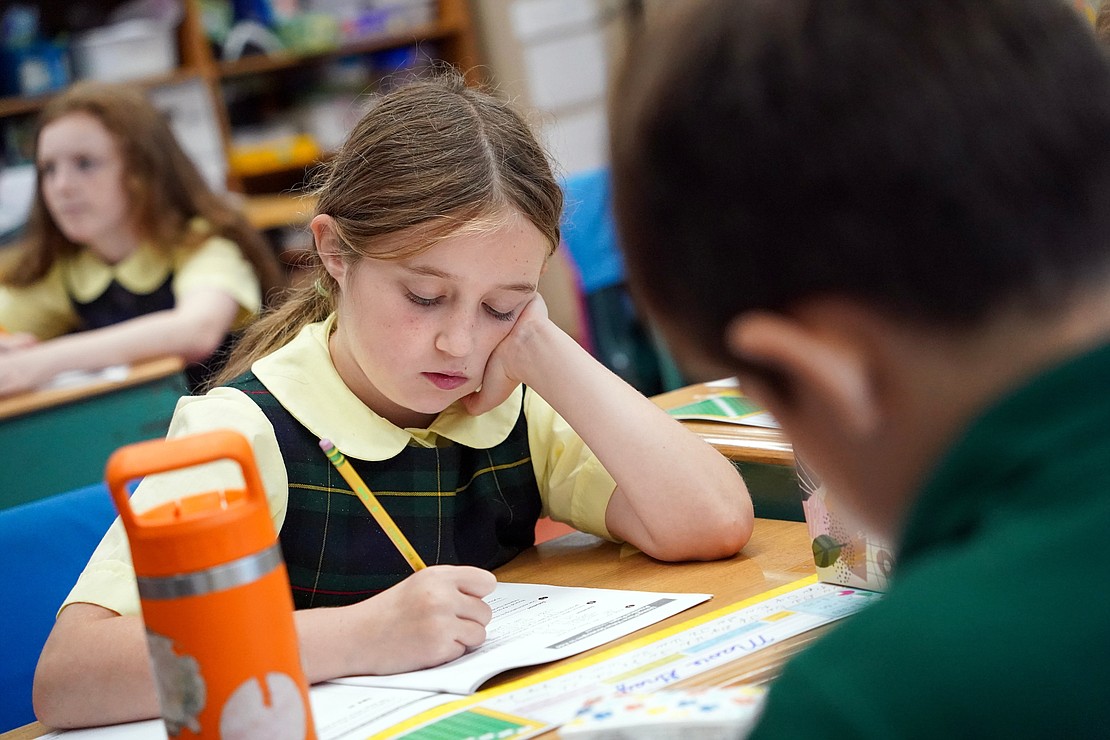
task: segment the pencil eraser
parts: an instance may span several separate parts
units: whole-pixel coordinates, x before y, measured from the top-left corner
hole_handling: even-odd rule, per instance
[[[746,737],[758,718],[765,693],[765,688],[753,686],[732,687],[697,690],[668,689],[650,693],[623,694],[596,698],[585,704],[571,720],[559,729],[559,737],[574,740],[733,740]]]
[[[334,446],[330,439],[324,438],[319,441],[319,446],[324,452],[328,452],[335,447]]]

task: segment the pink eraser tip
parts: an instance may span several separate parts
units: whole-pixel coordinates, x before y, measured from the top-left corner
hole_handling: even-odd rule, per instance
[[[327,452],[334,448],[333,443],[328,439],[320,439],[319,445],[323,451]]]

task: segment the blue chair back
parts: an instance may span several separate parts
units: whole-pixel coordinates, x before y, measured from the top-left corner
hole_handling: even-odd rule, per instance
[[[602,289],[624,283],[624,264],[618,245],[611,205],[609,172],[607,167],[571,174],[564,181],[565,206],[561,226],[563,240],[580,272],[584,292],[588,295]]]
[[[34,721],[31,698],[33,675],[39,655],[54,622],[58,607],[69,592],[90,556],[117,513],[104,483],[90,486],[0,511],[0,550],[5,562],[3,586],[0,590],[0,665],[0,733]]]
[[[649,395],[680,387],[686,383],[666,348],[634,304],[625,284],[625,269],[612,212],[610,177],[608,167],[571,174],[564,180],[565,206],[561,224],[563,241],[581,277],[591,339],[595,356],[606,366],[642,392]]]

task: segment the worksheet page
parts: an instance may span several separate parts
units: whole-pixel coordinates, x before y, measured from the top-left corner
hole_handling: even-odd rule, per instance
[[[510,583],[499,583],[494,592],[485,599],[494,612],[487,630],[487,639],[482,645],[449,663],[429,669],[385,676],[362,676],[337,679],[336,683],[464,694],[473,693],[488,679],[508,669],[540,664],[575,655],[656,623],[711,598],[707,593],[667,593]]]
[[[319,740],[358,740],[385,730],[406,718],[461,699],[477,690],[486,679],[511,668],[533,665],[574,655],[668,618],[710,598],[708,594],[665,593],[501,583],[486,600],[494,611],[484,644],[452,662],[436,668],[387,676],[351,677],[313,686],[309,697]],[[161,719],[97,728],[50,733],[43,737],[70,740],[161,740],[168,736]]]

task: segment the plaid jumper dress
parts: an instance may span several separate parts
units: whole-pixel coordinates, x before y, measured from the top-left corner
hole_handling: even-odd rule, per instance
[[[427,564],[467,564],[493,570],[534,543],[534,533],[541,509],[541,499],[531,460],[524,409],[506,440],[491,449],[474,449],[441,438],[441,445],[430,449],[411,444],[393,458],[379,462],[347,458]],[[319,447],[319,438],[297,421],[250,371],[227,385],[245,392],[261,409],[273,426],[289,477],[288,508],[279,536],[296,608],[348,605],[365,599],[400,582],[413,571]]]

